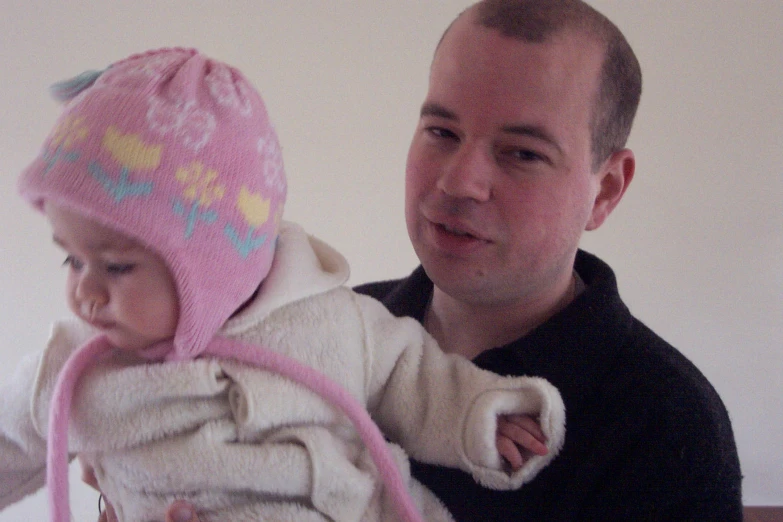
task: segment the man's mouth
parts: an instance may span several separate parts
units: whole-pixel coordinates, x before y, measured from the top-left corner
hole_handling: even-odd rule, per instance
[[[461,237],[476,238],[472,234],[463,230],[443,224],[436,225],[446,232],[450,234],[456,235]]]
[[[457,255],[463,255],[467,254],[492,243],[490,240],[482,236],[480,232],[474,229],[469,226],[458,223],[430,222],[432,233],[430,237],[433,246],[445,252]]]
[[[423,205],[421,211],[421,215],[430,231],[430,239],[445,250],[457,250],[472,249],[493,242],[489,239],[491,235],[482,224],[482,220],[478,216],[472,217],[463,213],[457,213],[442,205],[433,205],[429,206]]]

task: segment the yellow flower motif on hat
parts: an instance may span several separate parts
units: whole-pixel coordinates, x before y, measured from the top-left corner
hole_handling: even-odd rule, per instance
[[[215,183],[218,176],[217,170],[205,168],[203,164],[199,162],[193,162],[188,167],[176,169],[176,179],[185,186],[183,193],[186,200],[191,201],[197,201],[199,205],[206,207],[210,206],[214,202],[223,198],[225,191],[225,186]]]
[[[121,165],[129,170],[148,170],[156,168],[160,163],[162,149],[162,145],[148,145],[141,140],[138,135],[132,134],[123,134],[117,130],[114,126],[110,126],[106,131],[102,143],[103,147],[110,152],[113,158]]]
[[[225,186],[216,183],[218,172],[213,169],[205,168],[203,164],[196,161],[185,167],[178,168],[174,176],[184,186],[183,193],[184,201],[175,198],[174,205],[175,214],[185,216],[186,224],[185,237],[189,238],[193,233],[197,224],[201,222],[212,225],[218,218],[217,212],[209,209],[213,202],[221,200],[225,192]]]
[[[64,118],[54,130],[50,144],[51,148],[61,145],[65,148],[70,148],[75,144],[82,141],[86,138],[88,132],[88,128],[84,123],[84,117],[71,115]]]
[[[270,208],[270,199],[263,199],[262,195],[253,193],[243,186],[238,194],[237,205],[240,211],[243,215],[247,223],[252,227],[256,228],[264,224],[268,220]]]
[[[78,116],[70,115],[63,118],[53,131],[52,136],[47,149],[42,152],[42,160],[46,163],[46,167],[43,172],[44,176],[48,174],[53,167],[59,162],[67,162],[72,163],[77,161],[80,156],[80,152],[73,147],[83,141],[86,137],[89,131],[88,127],[84,122],[84,117]]]
[[[248,230],[243,234],[230,223],[225,226],[224,232],[240,255],[244,258],[248,257],[251,253],[266,243],[267,234],[254,235],[258,227],[262,226],[267,222],[270,212],[270,199],[264,199],[262,195],[252,192],[244,186],[240,190],[237,199],[237,207],[249,226]]]

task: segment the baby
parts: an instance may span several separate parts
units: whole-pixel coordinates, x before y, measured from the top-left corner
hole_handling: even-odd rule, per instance
[[[450,516],[434,496],[410,477],[406,454],[422,461],[464,469],[489,488],[513,489],[532,479],[558,453],[564,438],[564,408],[558,391],[544,380],[530,377],[504,378],[479,369],[463,358],[444,354],[415,320],[394,318],[381,303],[347,289],[348,264],[337,251],[281,218],[287,188],[280,149],[261,97],[239,71],[190,49],[174,48],[138,54],[58,87],[59,97],[70,100],[40,154],[20,178],[21,194],[48,217],[54,240],[66,253],[68,305],[79,319],[56,323],[45,351],[27,358],[0,392],[0,509],[48,483],[54,521],[68,521],[67,461],[77,454],[90,470],[122,522],[156,520],[176,498],[196,505],[202,521],[308,520],[451,520]],[[524,430],[525,422],[498,423],[503,416],[513,419],[535,418],[539,426]]]

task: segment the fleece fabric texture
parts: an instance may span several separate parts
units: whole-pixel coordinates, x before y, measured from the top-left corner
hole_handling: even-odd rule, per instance
[[[519,491],[501,492],[484,489],[462,471],[412,462],[413,475],[436,494],[459,521],[715,521],[742,521],[740,466],[729,416],[715,389],[688,359],[632,316],[620,297],[612,268],[593,255],[580,250],[574,267],[587,287],[569,306],[527,335],[507,345],[483,353],[473,361],[477,366],[502,375],[539,375],[555,385],[561,393],[568,412],[568,436],[559,458]],[[366,285],[355,290],[379,298],[396,315],[421,319],[434,286],[420,267],[406,279]]]
[[[396,520],[372,463],[349,422],[318,397],[284,378],[227,360],[202,359],[163,363],[142,362],[117,352],[85,373],[75,395],[69,437],[71,455],[78,454],[95,472],[101,488],[118,510],[122,522],[156,519],[176,497],[195,502],[205,521],[286,520]],[[514,489],[529,481],[556,456],[564,440],[564,407],[558,391],[541,378],[505,378],[477,368],[465,359],[444,354],[415,320],[394,318],[378,301],[345,288],[349,266],[340,254],[291,223],[283,225],[271,271],[253,302],[224,326],[219,335],[277,350],[314,367],[340,383],[367,408],[386,435],[418,460],[459,468],[489,488]],[[43,486],[48,406],[57,373],[69,354],[95,333],[77,322],[56,324],[47,350],[26,360],[0,394],[0,508]],[[532,457],[518,473],[507,473],[495,446],[496,415],[514,412],[538,416],[551,448],[547,457]],[[410,479],[406,455],[397,445],[391,447],[426,520],[450,520],[450,515],[426,489]]]

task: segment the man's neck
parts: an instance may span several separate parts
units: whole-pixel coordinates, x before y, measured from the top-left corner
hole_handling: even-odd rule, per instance
[[[455,300],[434,286],[432,298],[425,312],[424,325],[427,331],[437,340],[444,352],[459,354],[471,360],[483,352],[490,349],[508,344],[522,337],[564,308],[576,297],[578,288],[577,281],[578,276],[574,273],[554,295],[552,299],[498,306],[483,306]]]

